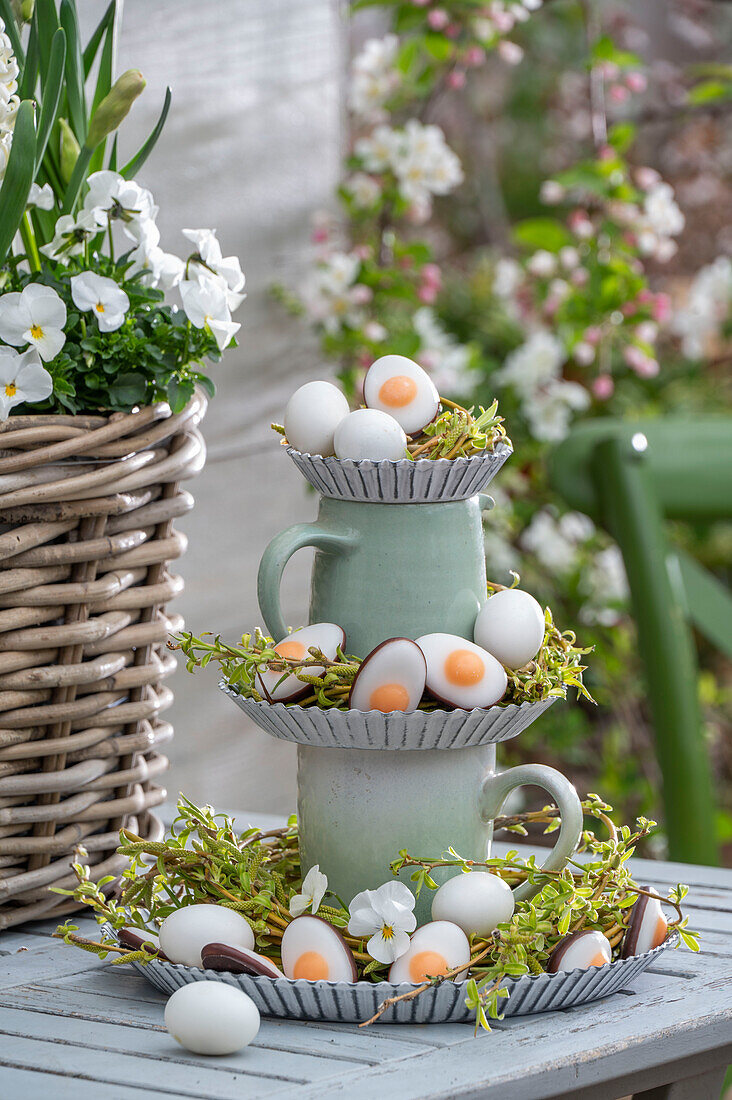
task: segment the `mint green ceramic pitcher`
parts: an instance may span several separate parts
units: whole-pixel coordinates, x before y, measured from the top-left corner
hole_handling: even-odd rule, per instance
[[[275,536],[263,554],[258,577],[258,601],[268,631],[278,642],[287,632],[287,622],[280,605],[280,580],[289,558],[300,549],[313,546],[316,550],[311,583],[309,622],[335,622],[345,630],[348,652],[363,657],[386,638],[397,636],[415,637],[438,630],[472,639],[473,626],[480,604],[486,600],[486,576],[481,511],[492,504],[491,498],[481,495],[463,501],[429,504],[385,505],[321,498],[317,521],[294,525]]]

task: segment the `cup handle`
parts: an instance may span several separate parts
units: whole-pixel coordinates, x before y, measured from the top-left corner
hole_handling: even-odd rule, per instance
[[[488,776],[482,785],[480,803],[481,814],[484,820],[492,820],[497,816],[509,794],[515,789],[524,785],[539,786],[550,794],[560,812],[561,824],[556,842],[541,867],[548,871],[558,871],[564,868],[578,846],[583,827],[583,815],[580,801],[574,786],[557,770],[541,764],[525,764]],[[540,885],[524,882],[513,891],[517,900],[528,900],[540,891]]]
[[[281,608],[280,593],[281,579],[285,566],[294,553],[303,548],[310,547],[336,553],[345,553],[356,545],[357,537],[354,532],[327,531],[315,523],[304,523],[291,526],[275,536],[268,545],[260,561],[257,584],[258,601],[263,620],[267,629],[277,643],[289,633]]]

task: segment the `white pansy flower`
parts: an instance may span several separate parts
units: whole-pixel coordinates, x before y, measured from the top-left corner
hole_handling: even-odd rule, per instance
[[[142,273],[140,281],[145,285],[170,290],[181,281],[185,273],[185,262],[173,254],[164,252],[159,246],[160,232],[154,222],[148,221],[141,229],[140,242],[129,256],[131,266],[126,274],[130,277]]]
[[[293,917],[298,917],[309,909],[314,916],[317,912],[328,886],[327,877],[318,869],[320,865],[316,864],[309,870],[302,883],[301,892],[292,896],[289,906],[289,911]]]
[[[55,290],[40,283],[30,283],[20,292],[7,293],[0,297],[0,336],[6,343],[19,347],[29,344],[33,345],[42,359],[48,361],[54,358],[62,348],[66,339],[63,329],[67,316],[66,306]]]
[[[424,369],[428,370],[439,392],[447,394],[466,394],[472,389],[474,378],[470,367],[471,353],[469,348],[462,344],[442,327],[433,310],[426,306],[416,311],[413,318],[413,326],[420,338],[419,360]]]
[[[88,191],[84,199],[83,209],[92,213],[98,226],[104,229],[111,221],[120,220],[125,232],[132,240],[139,240],[141,228],[146,222],[155,220],[158,210],[150,191],[141,187],[133,180],[127,180],[117,172],[103,169],[88,176]]]
[[[204,278],[211,273],[220,277],[227,286],[227,302],[230,310],[236,310],[246,296],[242,291],[245,284],[245,277],[241,269],[240,262],[237,256],[223,257],[221,248],[216,236],[215,230],[205,229],[184,229],[182,234],[196,246],[196,254],[204,268],[202,274]]]
[[[50,396],[53,390],[53,384],[51,376],[41,363],[35,348],[30,348],[21,354],[6,346],[0,346],[0,419],[5,420],[13,407],[24,402],[32,403],[44,400]]]
[[[692,359],[701,358],[708,349],[710,342],[719,335],[720,329],[732,313],[732,260],[726,256],[720,256],[714,261],[699,270],[693,278],[686,302],[676,312],[673,323],[674,332],[681,338],[683,354]]]
[[[217,277],[203,280],[183,280],[179,286],[184,311],[195,328],[208,328],[214,337],[220,351],[224,350],[241,327],[239,323],[232,322],[227,297],[228,289],[223,279]]]
[[[384,103],[394,92],[401,82],[402,77],[396,66],[399,43],[397,36],[389,33],[384,38],[367,40],[360,52],[352,61],[348,99],[349,106],[355,115],[372,122],[385,118]]]
[[[416,919],[414,913],[415,898],[406,885],[398,881],[390,881],[375,890],[366,890],[356,895],[350,903],[348,930],[352,935],[359,937],[371,936],[367,944],[367,950],[371,957],[382,963],[391,963],[405,953],[410,943],[410,933],[416,929]]]
[[[115,331],[121,327],[130,304],[128,295],[113,279],[98,275],[88,270],[70,278],[72,300],[79,310],[93,312],[97,320],[100,331],[105,332]]]
[[[86,241],[98,233],[99,228],[93,215],[90,211],[81,210],[76,217],[70,214],[61,215],[56,222],[54,230],[54,237],[50,243],[41,247],[40,251],[49,258],[63,262],[69,257],[83,254]]]
[[[55,203],[55,198],[53,190],[48,182],[41,187],[36,182],[31,185],[27,204],[46,211],[52,210]]]

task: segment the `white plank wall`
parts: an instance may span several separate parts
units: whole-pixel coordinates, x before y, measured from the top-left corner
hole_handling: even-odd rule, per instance
[[[301,323],[286,318],[267,293],[273,280],[296,286],[307,266],[311,212],[328,204],[338,173],[341,114],[342,27],[337,0],[224,0],[203,4],[190,0],[126,0],[116,72],[135,66],[143,70],[148,86],[126,123],[123,154],[154,125],[167,83],[173,88],[173,105],[162,139],[138,178],[157,196],[163,248],[183,253],[182,227],[216,227],[226,254],[238,253],[247,277],[248,298],[236,317],[242,322],[239,347],[214,372],[219,391],[203,426],[210,456],[203,474],[189,486],[196,499],[196,510],[180,524],[190,539],[188,554],[178,566],[187,586],[178,606],[192,630],[214,629],[233,639],[259,622],[255,591],[257,565],[264,546],[284,526],[313,516],[316,503],[268,430],[270,420],[281,417],[286,397],[299,383],[322,374],[318,353]],[[193,677],[180,670],[174,678],[175,702],[169,714],[175,726],[168,786],[172,798],[183,789],[191,798],[219,805],[249,805],[255,810],[290,811],[295,797],[295,749],[259,733],[217,688],[213,669]],[[283,590],[289,621],[304,622],[307,606],[308,557],[302,553],[289,570]],[[89,28],[106,7],[106,0],[85,0],[80,7]]]

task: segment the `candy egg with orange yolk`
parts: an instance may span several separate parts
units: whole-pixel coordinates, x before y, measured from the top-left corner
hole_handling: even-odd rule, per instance
[[[415,639],[424,654],[427,667],[426,688],[434,698],[456,708],[467,709],[488,707],[499,701],[507,689],[507,675],[500,662],[480,646],[461,637],[444,633],[432,633]]]
[[[668,921],[662,910],[660,899],[639,895],[638,899],[632,909],[622,949],[622,957],[628,957],[644,953],[662,944],[666,938],[668,931]]]
[[[301,661],[309,658],[309,648],[315,646],[330,660],[335,660],[338,648],[345,647],[345,634],[342,628],[332,623],[316,623],[292,632],[274,646],[274,651],[283,658]],[[312,691],[311,685],[304,683],[293,673],[286,675],[283,670],[269,670],[257,672],[256,679],[257,688],[269,702],[292,702]],[[322,672],[322,666],[312,666],[307,672],[317,675]]]
[[[392,354],[383,356],[373,363],[366,373],[363,390],[365,404],[370,408],[386,412],[396,419],[406,433],[411,435],[418,432],[434,419],[439,409],[439,394],[431,379],[419,365],[407,357]]]
[[[380,711],[386,713],[397,711],[412,711],[416,709],[424,692],[426,680],[426,662],[423,652],[415,642],[406,638],[392,638],[381,643],[363,661],[353,682],[349,696],[349,708],[361,711]]]
[[[550,973],[595,967],[601,967],[612,962],[612,949],[609,942],[601,931],[584,930],[572,934],[561,940],[554,949],[549,959],[547,970]]]
[[[316,916],[303,915],[290,922],[284,931],[281,942],[282,967],[286,977],[291,979],[355,982],[357,978],[355,961],[348,945],[341,934],[332,926]]]
[[[467,937],[461,928],[449,921],[437,920],[422,926],[412,935],[409,948],[391,966],[387,980],[394,984],[406,982],[420,984],[430,977],[441,976],[458,967],[465,966],[470,960],[470,945]],[[457,982],[466,981],[467,968],[453,978]]]

